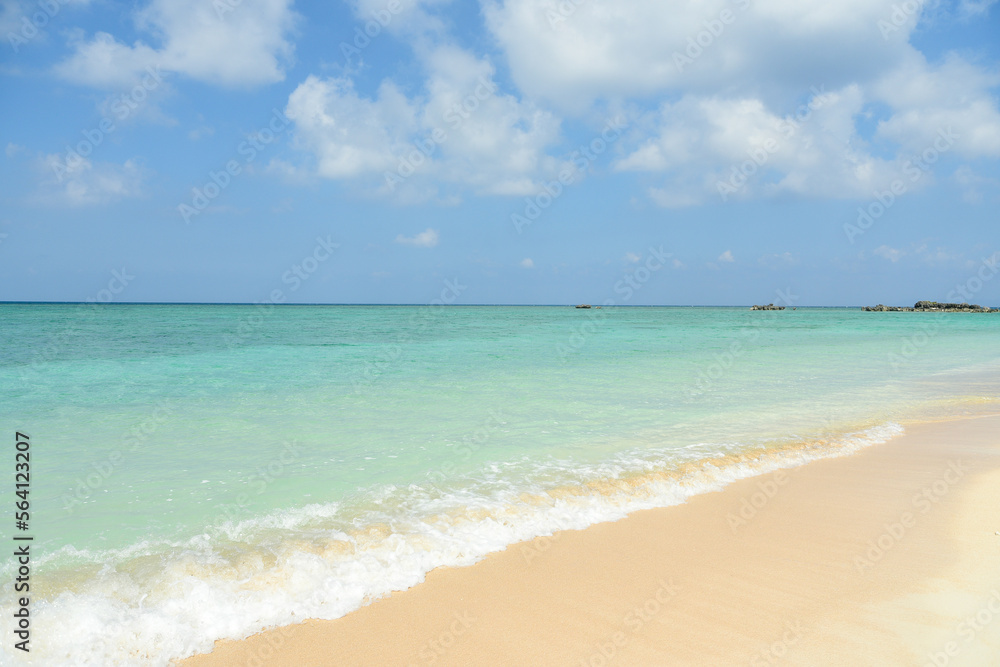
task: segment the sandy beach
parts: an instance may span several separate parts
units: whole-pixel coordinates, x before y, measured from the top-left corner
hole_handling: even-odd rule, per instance
[[[850,456],[825,460],[733,483],[722,491],[698,496],[683,505],[635,513],[623,520],[514,545],[468,568],[441,568],[430,573],[424,583],[381,600],[335,621],[310,621],[236,641],[218,642],[213,652],[180,662],[185,667],[224,665],[800,665],[1000,665],[1000,416],[908,425],[905,435]]]
[[[340,2],[281,0],[0,0],[4,145],[0,177],[0,431],[7,436],[7,556],[0,558],[0,667],[812,666],[1000,666],[1000,0],[675,0],[355,0]]]

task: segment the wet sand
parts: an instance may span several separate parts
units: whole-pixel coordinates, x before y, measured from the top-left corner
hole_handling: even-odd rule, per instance
[[[182,660],[183,667],[251,665],[805,665],[999,665],[1000,654],[1000,416],[910,425],[905,435],[846,457],[826,460],[737,482],[674,507],[638,512],[624,519],[514,545],[468,568],[441,568],[428,574],[426,581],[333,621],[311,621],[262,633],[241,641],[219,641],[212,653]]]

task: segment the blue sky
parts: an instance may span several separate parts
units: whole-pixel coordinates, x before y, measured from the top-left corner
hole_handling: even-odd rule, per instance
[[[843,0],[480,0],[362,0],[322,3],[281,0],[141,0],[136,4],[96,0],[2,0],[1,29],[0,300],[429,303],[445,292],[454,303],[538,303],[854,305],[956,299],[1000,306],[996,265],[1000,187],[1000,10],[993,0]]]

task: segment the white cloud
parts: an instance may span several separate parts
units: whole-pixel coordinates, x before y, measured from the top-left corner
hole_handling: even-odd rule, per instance
[[[429,227],[428,229],[412,237],[406,237],[401,234],[396,237],[395,242],[406,245],[411,245],[417,247],[424,247],[428,248],[435,247],[439,242],[439,232]]]
[[[801,196],[835,198],[868,198],[901,178],[911,192],[931,179],[913,180],[915,167],[926,173],[942,155],[950,152],[969,157],[1000,157],[1000,111],[990,89],[1000,83],[1000,76],[984,72],[954,55],[934,68],[916,52],[870,87],[870,93],[857,83],[835,91],[816,90],[806,106],[800,106],[795,114],[783,115],[769,109],[762,99],[687,95],[675,102],[663,104],[658,112],[642,122],[648,136],[615,163],[616,170],[664,173],[665,183],[648,191],[652,200],[662,206],[672,208],[695,205],[717,196],[722,201],[792,193]],[[877,125],[876,137],[897,148],[896,157],[879,157],[857,130],[857,119],[867,114],[873,101],[888,104],[891,114]]]
[[[425,79],[416,90],[385,79],[374,93],[358,91],[351,77],[308,76],[290,95],[286,113],[295,123],[295,145],[312,158],[294,169],[331,179],[353,179],[363,191],[409,202],[432,200],[454,203],[466,188],[478,194],[531,195],[564,164],[548,153],[560,139],[561,119],[551,110],[590,119],[599,111],[628,111],[630,130],[615,148],[624,152],[613,164],[616,170],[651,173],[644,186],[652,202],[670,208],[694,206],[719,197],[723,201],[781,196],[867,199],[904,177],[908,193],[933,179],[914,180],[905,163],[953,128],[959,135],[952,150],[965,157],[1000,157],[1000,112],[991,91],[1000,83],[998,76],[953,54],[932,65],[908,43],[924,9],[907,14],[896,30],[886,31],[878,24],[897,20],[899,0],[705,0],[669,3],[656,0],[620,0],[610,3],[539,0],[482,0],[485,23],[501,50],[518,95],[498,91],[493,62],[451,43],[442,11],[451,0],[401,0],[398,13],[387,13],[383,0],[351,0],[358,20],[383,22],[382,30],[409,43]],[[965,0],[968,11],[986,11],[990,0]],[[143,56],[138,47],[129,47],[131,58]],[[799,106],[810,89],[809,106]]]
[[[890,17],[898,0],[849,0],[833,3],[823,0],[702,0],[698,2],[663,2],[659,0],[618,0],[613,3],[585,2],[560,4],[549,0],[487,0],[484,9],[488,27],[506,53],[515,83],[530,96],[549,100],[561,108],[580,110],[596,99],[608,99],[685,91],[692,92],[727,89],[748,92],[751,87],[800,91],[820,81],[835,86],[870,77],[906,40],[918,17],[911,17],[903,29],[884,40],[877,21]],[[559,8],[575,5],[571,14]],[[689,64],[677,58],[693,57]]]
[[[99,31],[90,42],[81,41],[74,44],[76,52],[69,58],[56,66],[56,74],[74,83],[101,88],[112,89],[125,88],[136,83],[143,75],[144,71],[161,63],[161,54],[152,48],[139,42],[131,47],[117,42],[112,35]]]
[[[893,115],[878,125],[878,136],[900,144],[904,150],[918,155],[931,148],[946,146],[939,140],[942,135],[949,136],[955,152],[968,157],[1000,157],[1000,111],[990,89],[1000,85],[1000,75],[983,71],[953,53],[937,66],[931,66],[920,53],[910,50],[904,62],[881,79],[872,88],[873,96],[893,107]]]
[[[49,154],[41,158],[36,166],[44,175],[41,182],[41,201],[78,207],[109,203],[124,198],[138,196],[142,192],[143,171],[135,161],[129,160],[121,165],[106,163],[94,163],[84,157],[68,161],[60,154]]]
[[[7,158],[12,158],[20,153],[25,151],[25,147],[20,145],[9,142],[5,149],[5,154]]]
[[[626,262],[631,263],[635,263],[640,262],[641,256],[635,253],[631,252],[627,252],[623,258]]]
[[[200,0],[154,0],[135,15],[136,28],[152,36],[158,48],[138,40],[131,46],[118,41],[109,33],[99,32],[89,41],[74,42],[75,53],[55,67],[57,74],[75,83],[102,88],[118,88],[133,85],[147,67],[158,66],[165,71],[178,73],[200,81],[228,86],[250,86],[277,82],[284,79],[284,67],[292,58],[293,44],[288,40],[296,19],[291,0],[221,0],[211,3]]]
[[[583,114],[606,103],[612,106],[667,99],[656,114],[636,117],[628,155],[616,163],[617,170],[662,173],[663,181],[646,189],[650,198],[662,207],[677,208],[700,204],[720,194],[718,186],[735,176],[737,183],[723,200],[787,194],[828,198],[868,198],[905,174],[909,191],[925,183],[913,183],[904,170],[906,161],[929,147],[950,127],[960,135],[953,148],[961,156],[1000,156],[1000,111],[992,91],[1000,82],[995,74],[951,54],[934,66],[909,44],[910,34],[923,17],[923,6],[900,17],[898,0],[846,0],[837,4],[819,0],[705,0],[675,4],[648,0],[620,0],[615,3],[556,3],[549,0],[486,0],[484,7],[487,25],[505,52],[514,82],[529,98],[545,100],[565,113]],[[821,86],[832,92],[812,95],[821,104],[790,134],[786,122],[806,91]],[[770,139],[778,143],[763,164],[750,165],[749,179],[735,172]],[[882,114],[872,147],[858,129],[860,119]],[[992,2],[964,0],[966,13],[985,11]]]
[[[538,179],[556,171],[559,163],[543,151],[559,137],[559,121],[549,113],[497,91],[492,64],[459,49],[442,45],[423,54],[428,75],[423,96],[408,98],[390,81],[383,82],[374,98],[360,97],[349,78],[322,79],[311,75],[291,94],[285,114],[296,123],[296,146],[315,154],[317,174],[334,179],[368,176],[371,184],[380,186],[383,194],[411,193],[429,180],[472,187],[477,192],[487,194],[532,194],[539,188]]]
[[[883,245],[873,250],[873,254],[880,256],[894,263],[899,261],[902,257],[906,255],[906,252],[902,250],[892,248],[886,245]]]
[[[731,263],[735,262],[735,260],[731,250],[727,250],[717,258],[717,262],[727,263]]]
[[[296,144],[312,151],[316,154],[318,174],[328,178],[340,178],[356,176],[365,173],[380,172],[394,167],[394,156],[403,152],[408,138],[417,127],[416,111],[393,83],[386,82],[380,87],[377,98],[372,100],[359,97],[349,79],[339,78],[323,80],[311,75],[291,93],[285,114],[295,123],[297,132]]]
[[[529,258],[525,258],[520,262],[520,266],[527,269],[531,269],[535,267],[533,260]]]
[[[674,269],[679,270],[687,267],[686,266],[682,261],[681,261],[677,259],[673,259],[672,261],[672,265]]]
[[[798,195],[841,198],[870,196],[873,190],[885,187],[900,174],[901,164],[873,156],[855,128],[855,118],[862,110],[865,101],[858,85],[833,92],[817,91],[805,109],[784,117],[772,111],[758,98],[728,99],[713,97],[687,96],[672,104],[666,103],[646,124],[652,128],[651,135],[614,165],[618,171],[660,172],[666,176],[665,186],[650,189],[650,197],[661,206],[673,208],[698,204],[710,198],[735,199],[791,193]]]

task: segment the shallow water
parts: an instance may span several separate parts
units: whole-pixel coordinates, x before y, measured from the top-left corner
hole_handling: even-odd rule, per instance
[[[875,444],[900,433],[908,421],[995,410],[1000,394],[993,379],[1000,364],[1000,315],[881,313],[834,308],[759,313],[735,308],[400,307],[0,305],[0,421],[11,440],[16,429],[32,436],[33,661],[37,664],[157,664],[211,648],[212,641],[310,617],[335,618],[386,592],[411,586],[434,566],[467,564],[518,540],[616,518],[636,509],[673,504],[737,478]],[[0,613],[9,614],[13,599],[5,586]],[[4,581],[13,578],[10,559],[0,561]]]

